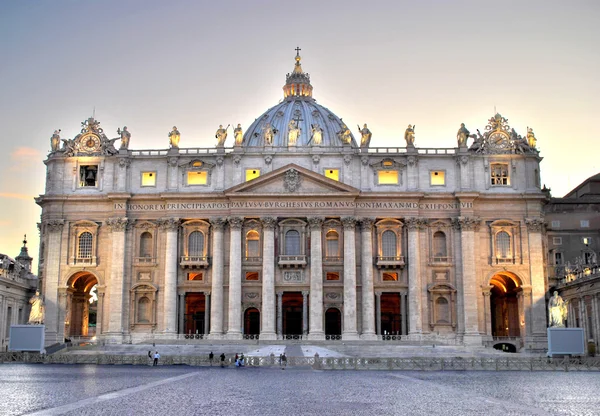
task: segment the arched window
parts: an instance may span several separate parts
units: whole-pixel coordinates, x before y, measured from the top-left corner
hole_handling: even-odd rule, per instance
[[[145,296],[141,298],[140,298],[138,302],[138,322],[141,323],[149,323],[150,321],[150,305],[151,303],[149,298]]]
[[[435,258],[447,257],[446,237],[445,233],[441,231],[438,231],[433,234],[433,254]]]
[[[301,255],[300,244],[300,233],[296,230],[288,230],[285,235],[285,255]]]
[[[394,232],[390,230],[385,230],[382,235],[382,253],[384,257],[397,257],[397,245],[396,240],[397,238]]]
[[[250,258],[255,257],[260,257],[259,237],[259,233],[254,230],[249,230],[246,235],[246,257]]]
[[[442,323],[446,324],[450,323],[450,313],[449,304],[447,299],[443,297],[439,297],[436,301],[436,323]]]
[[[326,237],[326,257],[339,257],[339,234],[335,231],[332,230],[327,232]]]
[[[146,231],[141,234],[140,239],[140,254],[139,252],[140,257],[152,257],[153,247],[153,238],[151,233]]]
[[[85,258],[87,259],[92,258],[92,244],[93,238],[91,232],[84,232],[79,235],[78,242],[78,258]]]
[[[204,256],[204,234],[199,231],[193,231],[188,238],[188,257],[200,257]]]
[[[499,258],[511,258],[510,236],[507,232],[501,231],[496,234],[496,256]]]

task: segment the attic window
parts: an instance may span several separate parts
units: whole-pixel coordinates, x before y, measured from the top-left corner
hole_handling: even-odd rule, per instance
[[[260,170],[258,169],[246,169],[246,181],[249,181],[256,178],[260,176]]]
[[[378,174],[378,185],[398,184],[398,171],[392,170],[384,170],[377,172]]]
[[[191,172],[187,172],[187,184],[190,185],[206,185],[207,183],[207,172],[205,171],[189,171]]]
[[[97,186],[97,181],[98,165],[80,165],[80,187],[93,187]]]
[[[325,169],[325,171],[324,172],[326,177],[333,180],[339,181],[339,170],[337,169]]]
[[[439,171],[435,170],[437,171],[430,171],[430,185],[435,186],[444,186],[445,184],[445,171]]]
[[[144,187],[148,186],[152,187],[156,185],[156,172],[143,172],[142,175],[142,187]]]

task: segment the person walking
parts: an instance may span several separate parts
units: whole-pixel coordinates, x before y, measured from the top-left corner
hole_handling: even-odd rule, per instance
[[[209,354],[209,358],[210,366],[212,366],[214,357],[214,355],[212,351]]]
[[[154,357],[153,366],[158,366],[158,362],[160,357],[160,353],[159,355],[158,351],[155,351]]]
[[[152,353],[151,350],[149,350],[147,355],[148,357],[148,362],[151,363],[152,363],[153,359]]]
[[[223,352],[220,356],[221,368],[224,368],[225,364],[225,359],[226,357],[224,353]]]
[[[287,365],[287,358],[285,354],[285,351],[281,356],[281,364],[283,370]]]

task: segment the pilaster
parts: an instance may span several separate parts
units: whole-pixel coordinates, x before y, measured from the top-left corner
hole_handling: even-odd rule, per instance
[[[414,217],[405,218],[405,225],[408,231],[408,279],[409,288],[408,292],[409,314],[408,335],[414,338],[419,338],[422,333],[422,304],[421,287],[420,264],[419,239],[419,230],[421,223],[419,219]]]
[[[277,221],[276,217],[263,217],[261,220],[263,231],[262,275],[262,299],[261,322],[261,327],[260,340],[276,340],[277,336],[275,329],[275,248],[274,231]]]
[[[310,252],[311,256],[310,269],[311,274],[310,281],[310,322],[309,339],[314,340],[324,340],[325,336],[323,326],[323,274],[322,259],[323,255],[322,250],[322,226],[324,219],[321,217],[310,217],[308,220],[310,228]]]
[[[44,288],[45,310],[44,323],[46,328],[45,337],[45,341],[46,345],[50,345],[64,341],[64,322],[59,321],[58,291],[60,276],[60,264],[62,235],[64,224],[64,220],[49,220],[44,223],[44,229],[48,235],[47,246],[47,254],[44,263],[46,269],[44,275]]]
[[[375,221],[374,218],[361,218],[361,225],[362,249],[361,268],[362,290],[362,330],[361,339],[370,340],[377,339],[374,326],[375,325],[374,294],[373,271],[372,261],[373,257],[372,232],[372,228]]]
[[[224,237],[223,230],[226,223],[226,219],[217,217],[210,219],[213,231],[212,233],[213,239],[212,250],[212,269],[211,302],[210,309],[211,313],[210,326],[210,339],[218,339],[222,338],[223,332],[223,300],[224,296],[223,289],[224,263],[223,250],[224,252]]]
[[[243,222],[243,217],[229,217],[228,221],[230,228],[230,250],[229,273],[229,301],[228,324],[227,339],[242,339],[241,324],[241,230]]]
[[[164,218],[159,221],[159,227],[165,231],[166,235],[166,241],[164,277],[163,322],[163,333],[173,335],[177,332],[177,256],[178,252],[177,245],[177,238],[179,226],[179,218]]]
[[[121,343],[123,334],[124,298],[124,280],[125,260],[124,256],[125,252],[125,233],[128,223],[128,219],[124,217],[118,217],[114,218],[110,218],[105,222],[111,233],[111,241],[112,245],[111,256],[110,279],[109,290],[109,315],[108,330],[105,335],[112,340]]]
[[[357,308],[356,291],[356,275],[355,232],[356,218],[352,217],[343,217],[341,220],[344,227],[344,295],[343,301],[344,305],[344,314],[342,339],[347,340],[358,340],[356,306]]]

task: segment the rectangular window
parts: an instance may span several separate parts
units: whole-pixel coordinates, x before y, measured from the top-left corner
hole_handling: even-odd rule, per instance
[[[593,257],[593,253],[589,252],[585,252],[584,255],[584,263],[587,265],[594,263],[592,261]]]
[[[560,252],[555,252],[554,255],[554,264],[557,265],[562,265],[563,263],[563,254]]]
[[[393,184],[398,184],[398,171],[379,171],[378,174],[378,184],[380,185]]]
[[[79,187],[96,187],[97,185],[98,165],[81,165],[79,172]]]
[[[327,178],[339,181],[339,170],[337,169],[325,169],[324,173]]]
[[[246,181],[249,181],[256,178],[260,176],[260,170],[258,169],[246,169]]]
[[[190,185],[206,185],[207,183],[207,172],[205,171],[191,171],[187,173],[187,184]]]
[[[202,281],[203,279],[203,273],[191,272],[187,274],[188,279],[186,280],[193,281]]]
[[[339,281],[340,279],[340,277],[339,272],[327,272],[326,275],[326,280],[329,281]]]
[[[551,222],[551,227],[554,228],[560,228],[560,221],[558,220],[554,220],[552,221]]]
[[[491,185],[496,186],[506,186],[510,185],[509,176],[509,171],[508,164],[491,164]]]
[[[245,280],[248,281],[258,281],[259,279],[259,273],[257,272],[246,272],[245,275]]]
[[[156,186],[156,172],[142,172],[142,177],[141,186],[144,187],[152,187]]]
[[[437,171],[430,171],[430,185],[433,186],[444,186],[445,184],[445,171],[439,171],[435,170]]]
[[[398,273],[396,272],[384,272],[382,275],[382,280],[385,281],[398,281]]]
[[[553,237],[553,245],[562,245],[562,237]]]
[[[580,227],[583,228],[589,228],[589,220],[580,220]]]

